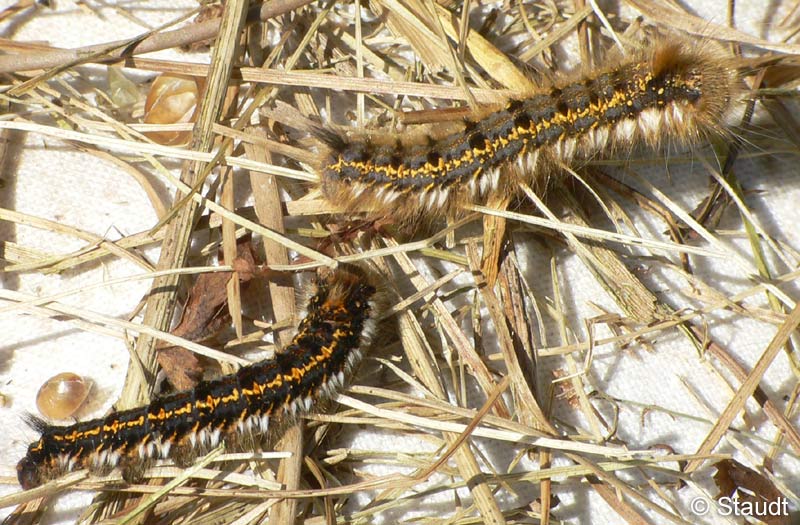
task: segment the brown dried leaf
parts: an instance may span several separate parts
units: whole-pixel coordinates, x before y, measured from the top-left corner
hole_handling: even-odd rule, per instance
[[[204,367],[199,358],[195,353],[181,347],[173,346],[160,349],[158,353],[157,358],[159,365],[166,375],[171,385],[177,390],[189,390],[199,383],[203,376]]]
[[[200,274],[191,290],[180,322],[173,333],[194,341],[206,340],[216,334],[224,326],[218,326],[215,318],[230,318],[226,308],[227,296],[227,284],[232,275],[232,271]],[[243,242],[239,242],[237,246],[237,257],[231,265],[239,271],[239,279],[242,284],[250,281],[257,271],[257,265],[253,248],[249,239]],[[220,263],[224,264],[224,260],[220,259]]]
[[[217,272],[200,274],[191,289],[179,323],[170,333],[195,342],[206,341],[216,336],[230,324],[231,318],[227,306],[227,286],[233,272]],[[194,353],[179,347],[166,347],[159,350],[158,358],[159,364],[173,386],[180,390],[191,388],[202,378],[203,365]],[[237,258],[231,263],[238,273],[240,282],[243,286],[255,276],[258,269],[251,241],[247,239],[237,244]]]
[[[789,525],[790,521],[787,513],[781,511],[780,503],[787,500],[768,478],[734,460],[723,460],[713,464],[717,471],[713,478],[720,492],[715,498],[732,497],[737,498],[740,508],[749,507],[753,509],[752,515],[770,525]]]

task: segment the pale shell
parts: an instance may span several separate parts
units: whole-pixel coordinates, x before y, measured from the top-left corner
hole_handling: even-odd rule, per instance
[[[37,408],[42,415],[52,419],[65,419],[76,413],[86,400],[91,389],[91,382],[74,373],[67,372],[58,374],[47,380],[38,391],[36,398]]]

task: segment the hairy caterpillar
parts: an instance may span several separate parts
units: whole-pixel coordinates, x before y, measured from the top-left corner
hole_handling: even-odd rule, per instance
[[[724,133],[724,118],[737,96],[738,75],[725,56],[706,45],[691,44],[685,40],[662,38],[644,49],[584,76],[557,81],[548,89],[537,90],[524,97],[511,99],[503,106],[481,108],[454,130],[407,138],[385,133],[347,136],[325,128],[316,133],[326,146],[321,166],[321,191],[328,200],[348,209],[364,209],[405,220],[451,213],[465,204],[481,202],[494,192],[516,193],[518,182],[542,182],[561,166],[587,159],[601,152],[628,149],[641,143],[654,148],[668,142],[692,143],[709,135]]]
[[[187,455],[213,447],[222,439],[236,440],[247,434],[267,432],[270,417],[309,411],[317,397],[332,394],[343,385],[347,371],[355,365],[374,334],[379,307],[375,297],[377,288],[371,276],[358,267],[341,266],[315,282],[315,291],[308,302],[307,311],[291,344],[273,358],[240,368],[236,373],[198,384],[195,388],[155,399],[147,406],[112,413],[105,417],[68,426],[50,426],[40,422],[33,423],[41,433],[40,439],[30,445],[25,456],[17,465],[18,480],[24,489],[32,488],[61,473],[82,468],[103,471],[119,465],[128,470],[145,460],[158,457],[185,460]]]

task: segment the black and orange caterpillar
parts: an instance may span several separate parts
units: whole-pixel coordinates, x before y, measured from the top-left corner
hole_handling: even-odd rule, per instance
[[[554,82],[552,86],[536,89],[522,97],[508,100],[504,105],[478,107],[471,116],[453,127],[403,135],[388,133],[355,133],[349,136],[330,129],[318,129],[316,134],[325,146],[320,166],[322,195],[343,209],[360,209],[390,216],[401,221],[442,216],[459,210],[463,205],[484,202],[491,194],[516,194],[519,182],[541,184],[564,166],[573,165],[603,152],[618,153],[640,144],[655,147],[669,142],[692,144],[726,132],[725,117],[737,98],[739,77],[730,59],[708,42],[696,44],[676,36],[663,37],[624,58],[610,57],[604,67]]]
[[[170,457],[182,462],[215,446],[223,439],[236,442],[248,435],[267,432],[271,417],[308,411],[319,397],[332,395],[343,385],[348,371],[358,360],[374,334],[379,311],[375,280],[361,267],[343,265],[317,280],[304,317],[291,344],[273,358],[240,368],[236,373],[200,383],[195,388],[155,399],[149,405],[112,413],[105,417],[66,426],[52,426],[37,422],[41,437],[29,446],[26,455],[17,465],[18,480],[25,490],[68,471],[85,468],[101,473],[122,465],[124,474],[133,472],[149,459]]]

